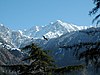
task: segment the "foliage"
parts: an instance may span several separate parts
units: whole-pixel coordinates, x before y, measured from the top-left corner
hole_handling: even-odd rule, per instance
[[[40,47],[36,46],[33,42],[31,45],[27,45],[26,47],[22,48],[22,49],[26,50],[24,49],[29,50],[28,52],[29,56],[30,57],[25,58],[24,61],[26,60],[30,60],[31,61],[30,65],[31,66],[27,69],[31,71],[29,72],[35,71],[32,73],[37,74],[38,74],[38,73],[42,75],[43,73],[44,75],[49,73],[50,72],[47,73],[47,70],[51,67],[55,67],[53,64],[54,61],[53,60],[50,56],[47,55],[47,52],[43,51]]]
[[[84,42],[86,43],[82,42],[81,43],[67,46],[62,46],[59,48],[63,48],[67,50],[67,49],[71,49],[75,51],[74,52],[73,54],[78,57],[79,60],[84,59],[87,66],[88,64],[89,66],[89,61],[93,66],[94,64],[95,68],[100,68],[100,42]],[[83,48],[83,52],[82,50]]]
[[[95,5],[95,6],[89,13],[90,15],[94,15],[95,14],[99,11],[100,7],[100,0],[93,0],[93,2]],[[97,16],[93,19],[92,23],[95,23],[93,22],[97,20],[97,26],[99,22],[100,24],[100,18],[99,20],[100,15],[100,11],[98,15],[95,15]]]
[[[75,71],[81,70],[85,67],[82,65],[74,65],[72,66],[73,65],[69,66],[58,68],[54,69],[54,71],[56,74],[60,74],[60,73],[64,74],[65,73],[69,73]]]
[[[28,64],[20,64],[16,65],[18,64],[14,65],[2,65],[0,66],[7,70],[9,70],[15,72],[19,75],[55,75],[53,74],[58,75],[60,73],[61,74],[70,72],[83,69],[84,68],[83,65],[76,65],[72,66],[60,67],[60,68],[55,66],[53,63],[54,62],[52,58],[48,55],[48,52],[43,50],[39,47],[37,46],[33,43],[30,45],[28,45],[21,49],[24,50],[28,50],[28,52],[29,56],[22,61],[29,60],[30,60],[30,63]]]
[[[45,72],[43,73],[36,71],[32,72],[31,69],[29,72],[29,70],[32,65],[31,66],[27,65],[1,65],[1,67],[6,68],[4,69],[8,69],[6,70],[13,72],[11,71],[18,72],[18,75],[56,75],[60,74],[69,73],[75,71],[79,71],[83,69],[84,69],[84,65],[75,65],[71,66],[73,65],[64,67],[56,68],[58,67],[54,68],[48,68],[48,71],[47,69],[45,74]],[[35,72],[35,73],[34,74],[34,72]]]

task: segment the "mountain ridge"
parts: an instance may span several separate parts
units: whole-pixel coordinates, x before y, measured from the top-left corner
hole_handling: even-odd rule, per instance
[[[26,29],[25,33],[26,31],[28,35],[26,35],[23,31],[19,30],[17,31],[13,31],[9,29],[4,28],[5,30],[4,29],[3,31],[2,24],[0,28],[2,28],[1,31],[0,36],[1,34],[0,39],[0,45],[1,49],[4,48],[9,49],[10,45],[12,45],[11,48],[12,48],[10,53],[7,53],[10,55],[12,53],[14,54],[11,56],[17,57],[18,55],[18,58],[22,57],[22,58],[24,57],[23,52],[22,54],[20,50],[17,50],[17,48],[20,48],[25,46],[34,42],[35,43],[37,44],[45,50],[50,50],[53,52],[50,55],[53,57],[56,62],[54,63],[58,64],[56,65],[61,67],[63,66],[84,63],[81,61],[76,60],[75,56],[73,56],[73,51],[75,50],[66,50],[59,47],[61,46],[65,46],[70,45],[77,44],[81,42],[88,42],[92,41],[90,42],[100,41],[100,27],[97,28],[93,27],[89,28],[82,26],[82,28],[72,24],[67,23],[69,24],[63,23],[64,22],[58,20],[58,21],[53,23],[53,22],[48,25],[49,26],[44,26],[38,27],[40,26],[34,26],[34,28],[29,28],[32,30],[27,31]],[[49,38],[45,35],[50,31],[49,29],[51,29],[52,32],[57,32],[58,29],[59,32],[63,30],[62,35],[61,35],[54,37],[48,39],[48,41],[42,38],[43,34],[46,38]],[[31,35],[35,35],[37,34],[38,37],[39,31],[42,31],[42,33],[40,38],[35,38],[32,36],[28,36],[30,35],[32,34],[29,34],[30,32],[34,34]],[[90,71],[87,70],[89,74],[89,75],[93,75],[90,69]],[[66,30],[64,26],[66,25],[68,25],[66,26],[67,29],[68,26],[70,31]],[[0,58],[0,63],[2,63],[3,60],[1,60],[3,58]],[[2,52],[3,56],[1,57],[4,57],[5,52]],[[60,27],[61,29],[60,31],[59,29]],[[70,30],[71,27],[72,30]],[[45,32],[47,30],[49,31]],[[13,62],[13,60],[10,61]],[[43,32],[42,29],[44,30]],[[64,31],[65,29],[65,33]],[[35,31],[36,33],[34,33]],[[52,36],[54,36],[53,34]],[[49,37],[51,37],[50,35]],[[5,57],[4,59],[6,59]]]
[[[38,39],[42,38],[43,35],[47,37],[48,38],[55,38],[59,37],[64,34],[68,32],[80,30],[85,29],[87,29],[87,26],[78,26],[73,24],[65,23],[67,22],[63,22],[60,20],[55,21],[57,22],[52,22],[47,25],[43,26],[34,26],[34,27],[29,29],[24,32],[24,34],[30,36],[30,37],[34,37],[34,38]]]
[[[85,26],[79,26],[72,24],[66,23],[59,20],[55,21],[57,22],[48,23],[50,24],[43,26],[34,26],[31,28],[26,30],[22,30],[21,32],[21,30],[15,31],[16,30],[11,30],[3,25],[4,24],[0,24],[0,34],[1,36],[0,37],[6,41],[4,42],[9,42],[11,44],[15,47],[19,47],[18,48],[22,45],[20,44],[31,42],[35,39],[43,39],[43,35],[44,36],[49,39],[60,37],[61,35],[74,31],[82,30],[83,29],[87,29],[87,27]]]

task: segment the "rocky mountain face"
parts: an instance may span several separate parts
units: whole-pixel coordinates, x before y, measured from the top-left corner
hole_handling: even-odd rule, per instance
[[[3,25],[1,23],[0,28],[0,65],[5,65],[5,64],[9,65],[16,64],[20,64],[25,63],[20,61],[24,58],[25,54],[24,54],[20,51],[21,50],[17,48],[17,44],[18,43],[14,44],[12,38],[14,38],[14,39],[16,38],[12,37],[13,33],[12,30],[11,30],[7,28]],[[0,66],[0,75],[7,75],[2,71],[4,71]],[[13,74],[6,74],[9,75],[15,75]]]
[[[46,50],[51,50],[54,52],[52,54],[55,58],[57,60],[61,63],[58,64],[62,66],[67,65],[69,65],[77,63],[77,61],[73,55],[73,50],[66,50],[59,47],[64,46],[65,46],[77,44],[81,42],[85,42],[83,43],[88,42],[96,42],[100,41],[100,28],[90,28],[86,30],[82,30],[73,32],[67,33],[57,38],[49,39],[48,41],[44,40],[45,41],[41,40],[38,40],[34,41],[38,43],[36,44],[40,44],[40,46],[44,48]],[[74,61],[75,59],[75,63]],[[73,60],[70,60],[71,59]],[[71,61],[68,61],[69,60]]]
[[[43,35],[47,37],[48,38],[55,38],[60,37],[60,36],[69,32],[80,30],[88,28],[85,26],[79,26],[72,24],[66,23],[59,20],[55,21],[57,22],[52,22],[45,26],[35,26],[27,30],[24,30],[23,34],[28,36],[31,37],[35,38],[36,39],[41,39]]]
[[[43,42],[45,42],[43,39],[43,35],[44,36],[49,39],[50,39],[51,43],[53,39],[54,38],[59,38],[63,35],[69,34],[70,35],[69,33],[72,32],[70,33],[75,33],[72,31],[76,31],[88,28],[84,26],[77,26],[73,24],[66,23],[59,20],[55,21],[57,22],[52,22],[49,24],[45,26],[35,26],[27,30],[20,31],[22,30],[15,31],[11,30],[3,25],[4,24],[0,24],[0,40],[1,52],[3,49],[7,49],[3,51],[7,51],[8,49],[8,52],[9,56],[10,54],[10,53],[15,55],[15,57],[17,52],[17,56],[19,53],[19,56],[23,57],[23,53],[22,55],[21,52],[18,48],[22,47],[26,45],[36,41],[40,39],[40,41],[43,40]],[[54,41],[55,43],[57,42],[55,41]],[[41,42],[39,42],[39,43],[43,43]],[[50,45],[48,44],[47,44],[48,46]],[[9,52],[9,51],[13,51],[11,52]]]
[[[61,37],[60,36],[73,31],[76,31],[88,28],[85,26],[79,26],[72,24],[66,23],[59,20],[57,20],[57,21],[53,23],[52,21],[50,24],[49,24],[45,26],[35,26],[31,28],[26,30],[22,30],[21,32],[21,30],[15,31],[13,31],[6,27],[2,24],[0,24],[0,35],[2,36],[0,36],[2,40],[3,40],[11,45],[13,45],[15,47],[20,48],[20,46],[22,46],[24,44],[32,42],[34,39],[43,39],[43,36],[45,36],[45,37],[50,39],[55,38]]]
[[[20,60],[20,58],[16,58],[11,52],[4,48],[3,49],[0,45],[0,65],[3,64],[16,64],[21,63]]]
[[[79,64],[83,62],[79,62],[73,55],[73,50],[66,50],[59,47],[61,46],[65,46],[70,45],[77,44],[81,42],[88,42],[92,41],[93,42],[100,41],[100,28],[98,27],[99,28],[95,28],[93,27],[89,28],[85,26],[77,26],[73,24],[66,23],[59,20],[57,20],[57,21],[53,23],[53,22],[48,25],[44,26],[35,26],[27,30],[22,30],[24,31],[19,30],[17,31],[13,31],[1,24],[0,27],[0,63],[2,64],[13,63],[17,63],[25,56],[18,48],[22,47],[28,44],[33,43],[33,42],[38,44],[40,46],[46,50],[50,50],[53,51],[49,54],[55,58],[53,59],[57,61],[55,63],[59,66],[64,66],[68,65]],[[42,37],[44,36],[49,40],[46,40]]]
[[[13,31],[5,27],[4,25],[1,24],[0,26],[0,64],[16,64],[16,63],[21,63],[20,61],[21,61],[21,59],[23,59],[24,58],[24,54],[21,53],[20,49],[17,48],[17,45],[15,43],[13,43],[16,40],[14,37],[12,37],[13,36]],[[17,35],[14,35],[14,36],[17,36]],[[16,51],[16,53],[14,53]],[[17,54],[17,56],[15,54]],[[18,37],[17,38],[18,38]],[[12,38],[13,38],[13,39]],[[14,39],[15,39],[15,40]],[[14,40],[14,41],[13,40]],[[17,43],[17,42],[16,43]]]
[[[60,47],[63,46],[65,46],[77,44],[81,42],[85,42],[83,43],[88,42],[100,42],[100,27],[96,28],[92,27],[93,28],[89,28],[85,30],[82,30],[73,32],[67,33],[57,38],[49,39],[48,41],[44,40],[45,41],[41,40],[38,40],[34,41],[38,43],[36,44],[38,44],[43,48],[46,50],[51,50],[51,57],[52,55],[55,61],[56,59],[56,62],[55,63],[59,66],[73,65],[78,64],[85,64],[85,62],[81,61],[79,61],[74,55],[73,57],[74,50],[70,49],[65,49]],[[93,72],[93,67],[89,68],[87,71],[88,75],[94,75]],[[83,52],[81,51],[83,50],[79,51],[79,52]],[[96,74],[99,75],[100,71],[99,73]],[[86,72],[85,74],[87,75]]]

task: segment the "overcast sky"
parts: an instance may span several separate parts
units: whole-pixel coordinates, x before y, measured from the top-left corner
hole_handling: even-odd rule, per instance
[[[60,20],[64,21],[65,22],[72,23],[78,25],[92,25],[91,20],[92,22],[93,17],[92,17],[88,15],[89,11],[93,8],[94,4],[93,6],[92,0],[0,0],[0,23],[4,23],[3,24],[11,29],[15,29],[16,30],[21,29],[25,29],[30,28],[35,25],[47,25],[51,22],[54,22],[59,19]]]

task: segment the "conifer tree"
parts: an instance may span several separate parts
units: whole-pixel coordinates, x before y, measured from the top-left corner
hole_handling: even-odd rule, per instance
[[[94,21],[97,21],[96,25],[97,23],[97,26],[100,22],[100,9],[99,11],[100,7],[100,0],[93,0],[93,2],[95,6],[89,13],[89,15],[96,15],[94,14],[98,13],[94,19],[93,19],[92,23],[94,23]]]
[[[99,67],[100,69],[100,42],[99,41],[97,42],[82,42],[77,44],[65,46],[62,46],[59,48],[63,48],[67,50],[68,49],[74,50],[74,53],[73,53],[79,60],[84,59],[84,60],[86,64],[87,67],[90,63],[96,68],[97,71]],[[83,50],[83,51],[82,52],[82,50]]]
[[[30,45],[28,45],[22,49],[26,50],[25,49],[29,50],[28,55],[29,53],[29,57],[25,58],[24,61],[26,60],[30,60],[31,62],[30,63],[30,67],[29,68],[31,72],[32,70],[35,71],[35,74],[39,74],[38,73],[42,75],[43,73],[43,75],[47,75],[49,73],[48,70],[51,71],[49,69],[54,67],[53,63],[53,59],[48,55],[47,56],[47,52],[42,50],[41,48],[37,46],[33,43]]]
[[[85,67],[82,65],[71,65],[63,67],[54,67],[56,66],[52,63],[54,62],[51,57],[46,53],[48,52],[41,49],[41,48],[37,46],[33,43],[30,45],[28,45],[21,49],[24,50],[29,50],[27,51],[29,55],[27,58],[23,59],[23,61],[28,60],[30,60],[30,63],[28,64],[22,64],[8,65],[0,65],[2,67],[8,70],[8,71],[12,71],[17,73],[17,75],[59,75],[57,74],[62,75],[63,73],[63,75],[67,73],[79,70],[81,70]]]

